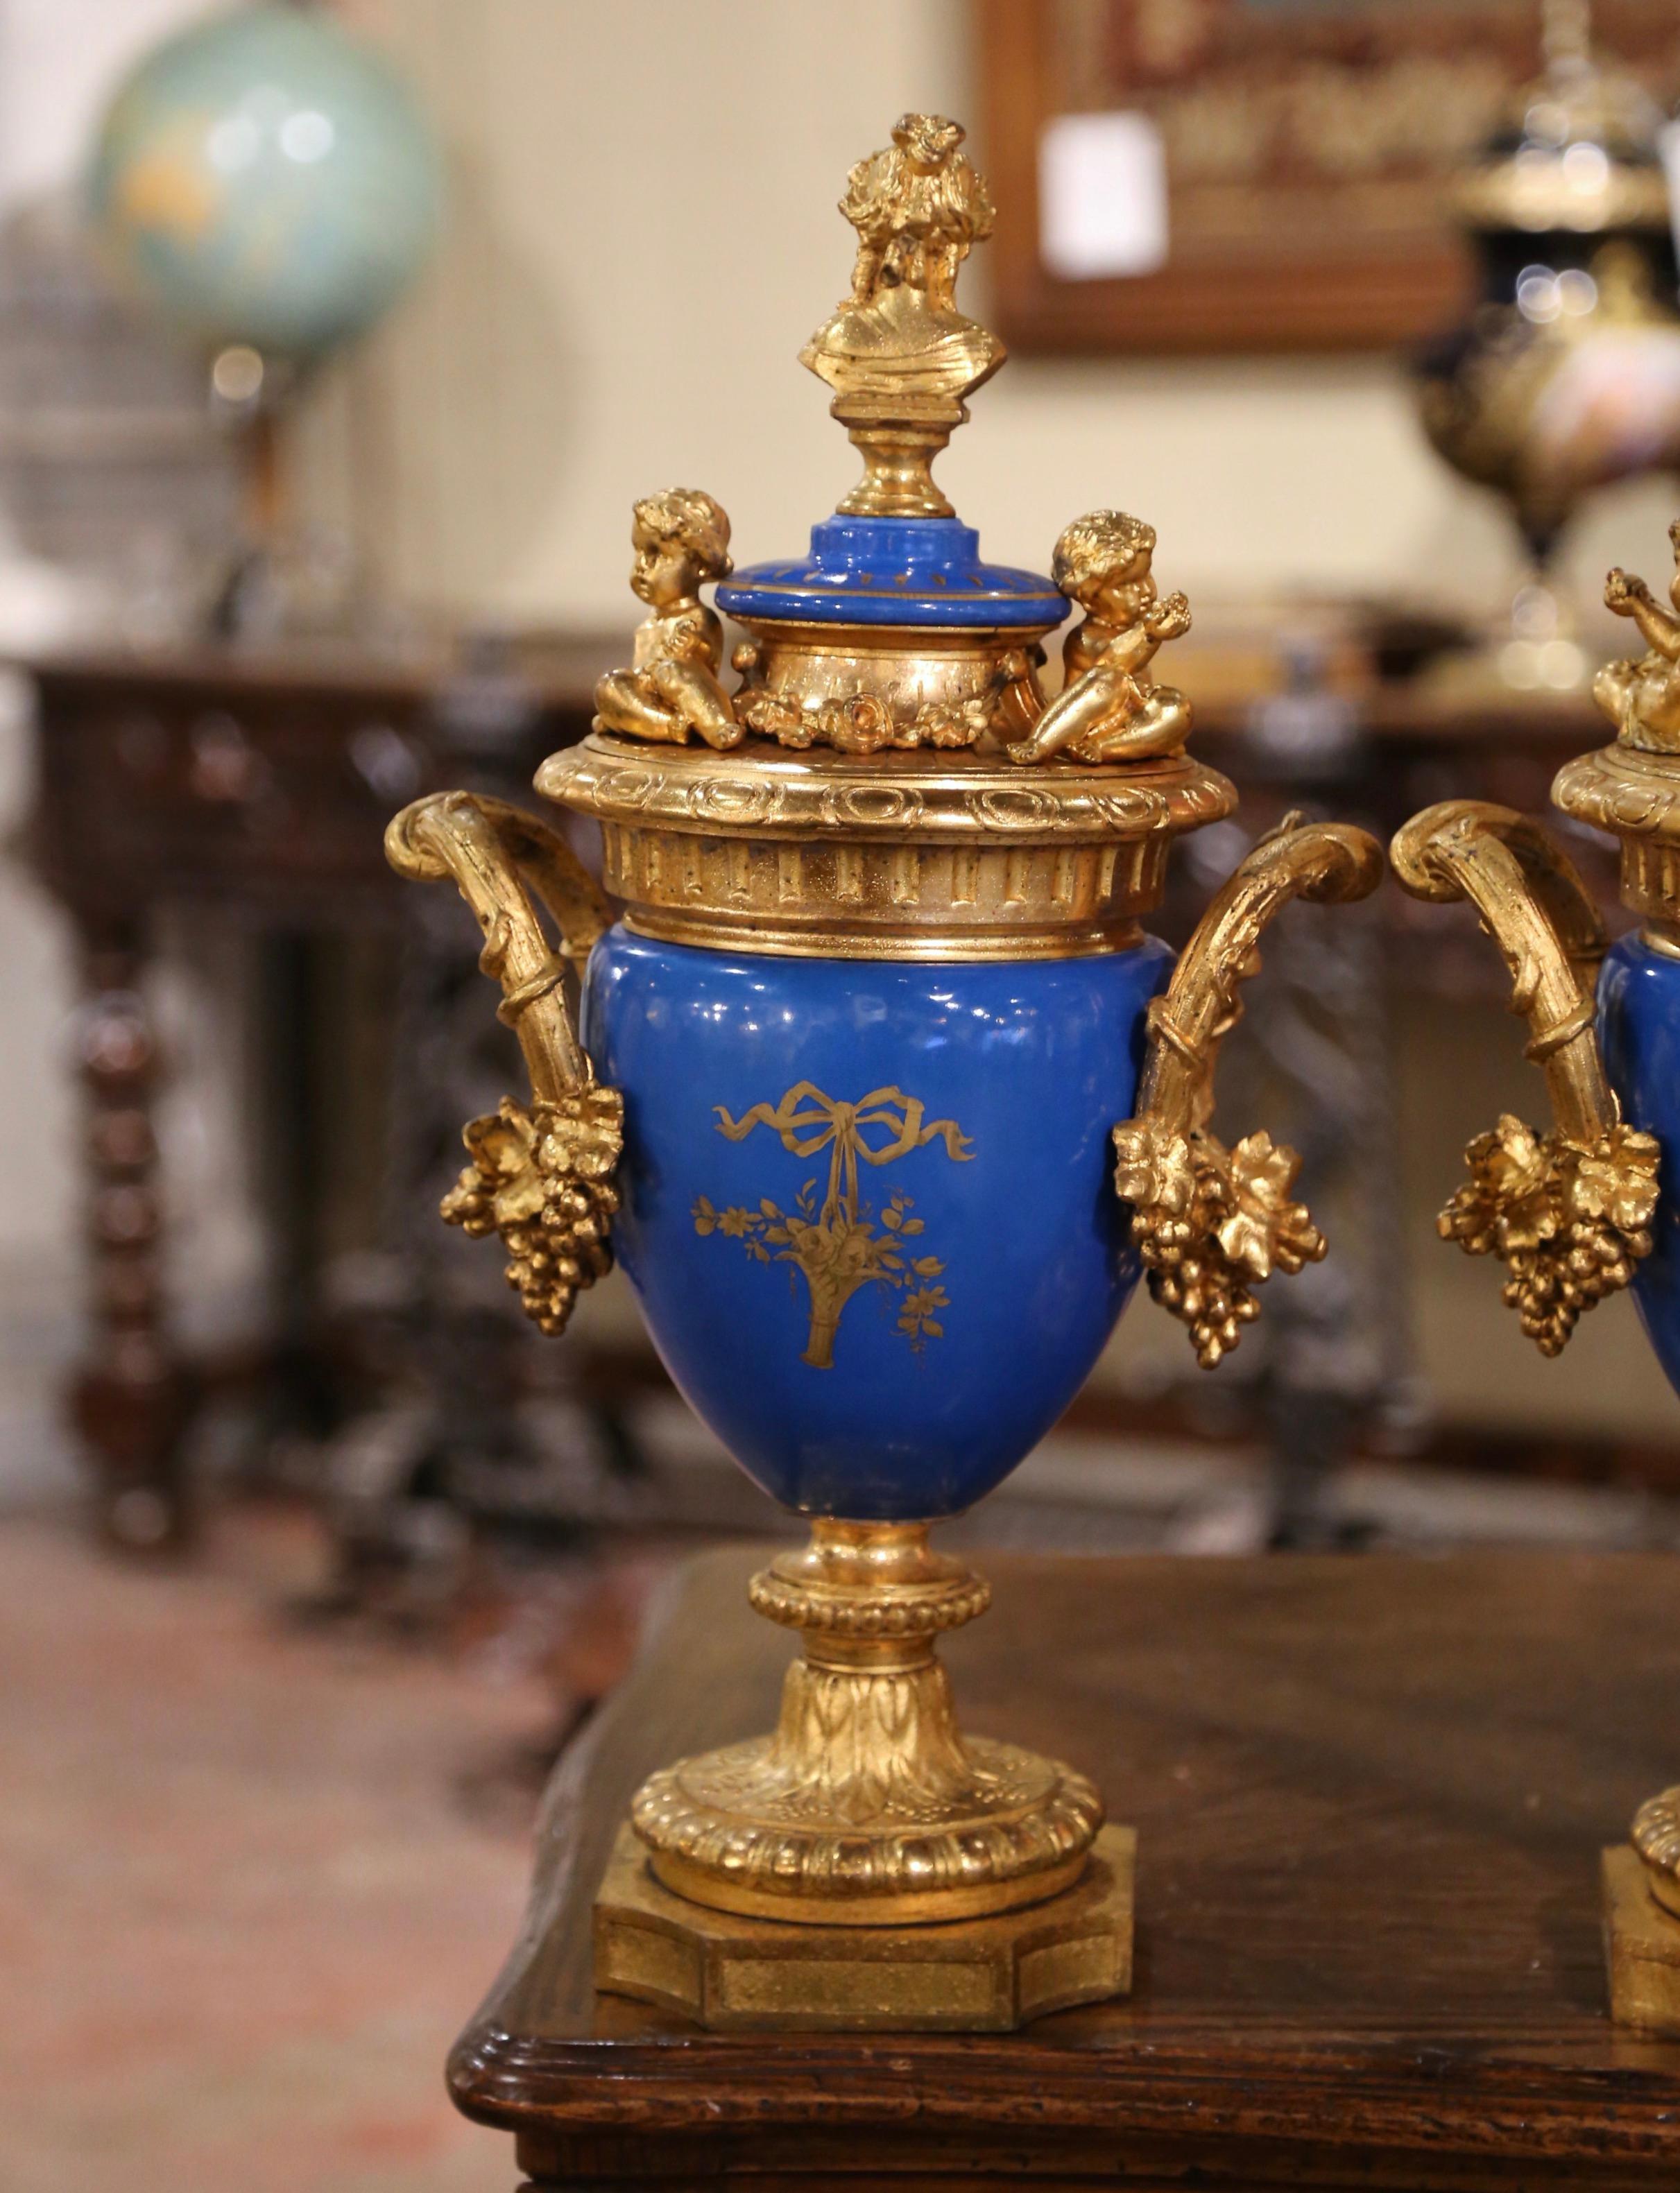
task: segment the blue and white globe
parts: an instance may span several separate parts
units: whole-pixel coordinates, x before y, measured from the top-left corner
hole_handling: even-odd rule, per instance
[[[340,346],[376,322],[423,262],[437,230],[441,196],[440,164],[433,139],[410,94],[386,63],[324,15],[270,1],[198,23],[152,50],[121,85],[101,125],[89,186],[96,228],[123,272],[162,318],[181,334],[210,346],[245,344],[269,357],[307,364]]]

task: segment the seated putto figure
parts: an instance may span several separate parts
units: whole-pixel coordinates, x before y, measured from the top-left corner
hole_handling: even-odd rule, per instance
[[[1027,736],[1006,746],[1012,760],[1035,764],[1058,753],[1086,763],[1133,760],[1178,752],[1192,726],[1190,703],[1176,688],[1155,684],[1148,668],[1161,645],[1190,629],[1190,608],[1182,592],[1160,598],[1150,569],[1156,538],[1153,527],[1125,513],[1103,509],[1074,521],[1057,542],[1052,567],[1056,584],[1086,615],[1064,644],[1064,688],[1041,713],[1030,679],[1023,673],[1004,696],[1003,713],[1021,724]]]
[[[1648,652],[1642,658],[1610,662],[1597,674],[1592,689],[1594,700],[1615,725],[1622,744],[1655,752],[1680,752],[1680,620],[1659,606],[1643,580],[1615,568],[1608,575],[1604,598],[1608,609],[1631,619],[1647,644]],[[1680,520],[1669,528],[1677,567],[1669,589],[1671,602],[1680,610]]]
[[[716,613],[699,598],[700,584],[731,573],[729,519],[719,504],[703,491],[674,489],[637,501],[634,508],[632,588],[653,612],[635,632],[633,667],[607,673],[594,690],[598,726],[651,740],[681,744],[694,732],[719,750],[732,747],[745,736],[720,679],[724,629]]]

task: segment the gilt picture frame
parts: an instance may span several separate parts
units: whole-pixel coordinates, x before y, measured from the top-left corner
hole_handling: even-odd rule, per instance
[[[1540,0],[977,0],[976,23],[988,170],[1000,212],[990,265],[1000,331],[1019,352],[1162,352],[1353,350],[1411,342],[1449,323],[1464,305],[1469,266],[1448,219],[1448,184],[1457,164],[1494,129],[1540,64]],[[1161,263],[1147,272],[1068,279],[1048,264],[1041,218],[1041,151],[1046,129],[1063,115],[1139,114],[1158,138],[1165,175],[1166,231]],[[1669,0],[1597,0],[1592,32],[1600,54],[1627,67],[1667,111],[1680,90],[1680,14]]]

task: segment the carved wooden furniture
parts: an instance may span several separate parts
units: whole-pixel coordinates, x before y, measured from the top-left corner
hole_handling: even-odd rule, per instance
[[[384,823],[405,798],[472,770],[472,680],[445,656],[397,661],[340,651],[261,656],[210,650],[168,656],[72,656],[31,665],[39,696],[39,798],[31,840],[37,870],[72,916],[81,944],[85,993],[76,1039],[88,1102],[84,1162],[91,1282],[90,1341],[71,1396],[76,1421],[96,1464],[102,1520],[118,1539],[142,1546],[179,1536],[187,1512],[178,1459],[195,1392],[194,1371],[173,1340],[162,1285],[162,1201],[150,1108],[160,1067],[144,985],[154,915],[166,903],[286,931],[393,925],[399,892],[380,850]],[[525,691],[525,779],[546,753],[581,736],[589,722],[592,683],[616,643],[582,638],[502,665],[495,675]]]
[[[1012,2036],[709,2035],[670,2014],[590,1990],[590,1904],[631,1789],[677,1743],[734,1741],[772,1710],[785,1649],[743,1604],[750,1555],[731,1550],[695,1565],[668,1623],[550,1791],[530,1924],[450,2063],[451,2091],[468,2115],[513,2133],[530,2191],[728,2185],[976,2192],[992,2185],[1365,2189],[1407,2193],[1667,2189],[1680,2180],[1680,2049],[1610,2028],[1598,1940],[1598,1852],[1672,1755],[1672,1700],[1680,1675],[1673,1561],[1665,1556],[1301,1557],[1266,1561],[995,1560],[994,1616],[954,1640],[949,1655],[977,1727],[1024,1726],[1052,1752],[1086,1759],[1140,1833],[1136,1990],[1129,1999],[1053,2015]]]

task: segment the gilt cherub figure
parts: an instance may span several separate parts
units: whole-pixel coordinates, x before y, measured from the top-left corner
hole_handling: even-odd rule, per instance
[[[730,522],[720,504],[702,490],[674,489],[639,501],[634,507],[632,588],[653,612],[636,630],[632,667],[606,673],[594,689],[597,726],[661,742],[684,743],[694,732],[719,751],[737,746],[746,735],[721,681],[724,630],[717,614],[698,597],[701,583],[730,575]]]
[[[1632,621],[1647,644],[1648,652],[1639,659],[1613,661],[1599,670],[1592,686],[1593,699],[1615,725],[1621,743],[1654,752],[1680,752],[1680,619],[1659,606],[1645,581],[1615,567],[1608,575],[1604,598],[1608,609]],[[1677,567],[1669,590],[1671,603],[1680,611],[1680,520],[1669,528]]]
[[[1032,764],[1059,753],[1086,763],[1135,760],[1181,751],[1192,727],[1190,702],[1176,688],[1155,684],[1149,669],[1160,645],[1188,632],[1191,621],[1189,603],[1182,592],[1160,597],[1151,569],[1156,538],[1153,527],[1124,512],[1102,509],[1077,519],[1066,529],[1055,546],[1052,571],[1058,588],[1086,613],[1064,644],[1064,689],[1041,710],[1029,678],[1023,674],[1003,697],[1003,714],[1021,724],[1027,735],[1005,747],[1012,761]]]

